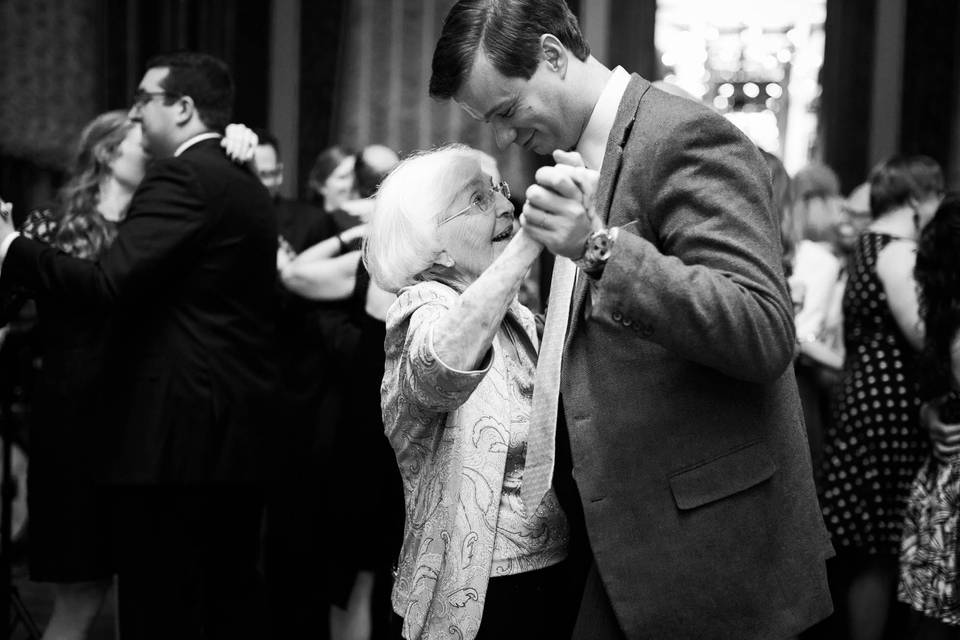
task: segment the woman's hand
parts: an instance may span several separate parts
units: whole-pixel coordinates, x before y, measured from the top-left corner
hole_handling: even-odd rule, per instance
[[[286,239],[281,236],[278,236],[277,267],[278,271],[282,272],[297,256],[296,252]]]
[[[577,259],[582,257],[588,236],[604,226],[596,212],[594,200],[600,173],[583,167],[579,154],[558,151],[553,155],[559,164],[539,168],[536,173],[536,183],[528,188],[520,219],[521,225],[529,234],[555,254]]]
[[[935,457],[940,461],[945,462],[960,452],[960,424],[945,423],[941,421],[940,414],[941,399],[924,403],[921,408],[920,416],[921,420],[921,426],[927,430],[932,443]]]
[[[221,145],[230,159],[239,164],[244,164],[251,163],[254,158],[254,153],[259,141],[258,136],[249,128],[242,124],[228,124],[225,129],[225,134],[221,141]]]

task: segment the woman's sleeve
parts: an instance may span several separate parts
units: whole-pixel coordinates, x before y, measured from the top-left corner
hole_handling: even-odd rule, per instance
[[[420,305],[409,314],[399,369],[400,392],[406,398],[427,410],[439,412],[447,412],[455,409],[464,403],[490,369],[493,359],[493,346],[488,350],[475,370],[460,370],[446,364],[438,355],[434,346],[435,338],[434,331],[439,319],[449,308],[449,301],[438,298]],[[403,293],[391,311],[411,302]]]
[[[22,308],[32,296],[29,290],[19,285],[3,282],[0,286],[0,326],[5,326],[19,317]],[[53,238],[54,224],[50,211],[45,209],[39,209],[30,212],[20,230],[21,235],[49,244]]]

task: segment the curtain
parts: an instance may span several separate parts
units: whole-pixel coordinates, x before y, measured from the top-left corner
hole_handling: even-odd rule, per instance
[[[514,193],[521,195],[531,179],[535,169],[542,161],[530,153],[513,146],[501,152],[497,149],[490,125],[474,121],[452,101],[438,102],[427,96],[433,50],[445,15],[452,4],[451,0],[355,0],[349,4],[345,18],[345,42],[338,84],[340,88],[333,140],[355,148],[374,143],[386,144],[403,155],[415,150],[429,148],[451,142],[461,142],[488,152],[497,159],[503,176],[511,183]]]

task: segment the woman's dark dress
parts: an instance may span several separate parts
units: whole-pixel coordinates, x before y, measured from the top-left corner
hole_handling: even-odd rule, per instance
[[[104,392],[102,375],[105,343],[110,331],[109,318],[101,312],[44,297],[36,298],[38,314],[37,328],[42,361],[35,390],[30,423],[28,489],[28,558],[31,579],[35,581],[74,582],[104,579],[111,575],[108,538],[108,513],[97,484],[104,465],[104,428],[100,407]],[[54,245],[57,222],[45,211],[31,213],[22,231],[26,235]],[[79,235],[60,247],[73,256],[96,259],[88,239]]]
[[[914,479],[929,450],[928,439],[919,426],[919,391],[914,363],[915,352],[900,330],[889,308],[885,291],[876,271],[877,256],[894,237],[885,234],[865,233],[859,239],[853,256],[843,301],[845,370],[834,423],[825,435],[822,508],[826,524],[839,551],[853,550],[872,555],[894,555],[899,553],[906,503]]]
[[[380,390],[384,369],[385,323],[366,314],[365,307],[370,278],[361,261],[358,267],[355,289],[351,298],[351,318],[361,333],[350,368],[346,373],[348,380],[345,406],[334,444],[334,477],[330,487],[334,497],[331,525],[334,529],[331,556],[334,569],[331,590],[332,601],[344,609],[357,572],[365,569],[375,573],[373,604],[374,637],[379,637],[390,618],[389,591],[392,585],[391,569],[397,558],[402,540],[404,512],[402,484],[395,456],[384,433],[380,405]]]

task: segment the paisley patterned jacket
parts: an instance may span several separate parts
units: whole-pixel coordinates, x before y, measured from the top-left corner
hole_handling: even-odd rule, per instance
[[[384,429],[395,451],[403,480],[406,506],[404,539],[392,595],[393,609],[404,618],[403,635],[409,639],[457,638],[471,640],[478,631],[495,551],[520,559],[511,573],[546,567],[561,560],[566,553],[567,525],[553,492],[548,493],[539,509],[522,523],[526,536],[497,530],[511,426],[528,421],[531,404],[531,377],[523,386],[515,363],[509,362],[500,346],[500,339],[513,340],[532,374],[538,341],[533,314],[515,300],[510,307],[492,347],[476,371],[460,371],[449,368],[434,354],[432,334],[435,321],[456,302],[459,292],[440,282],[425,282],[403,289],[387,316],[385,375],[381,390]]]

